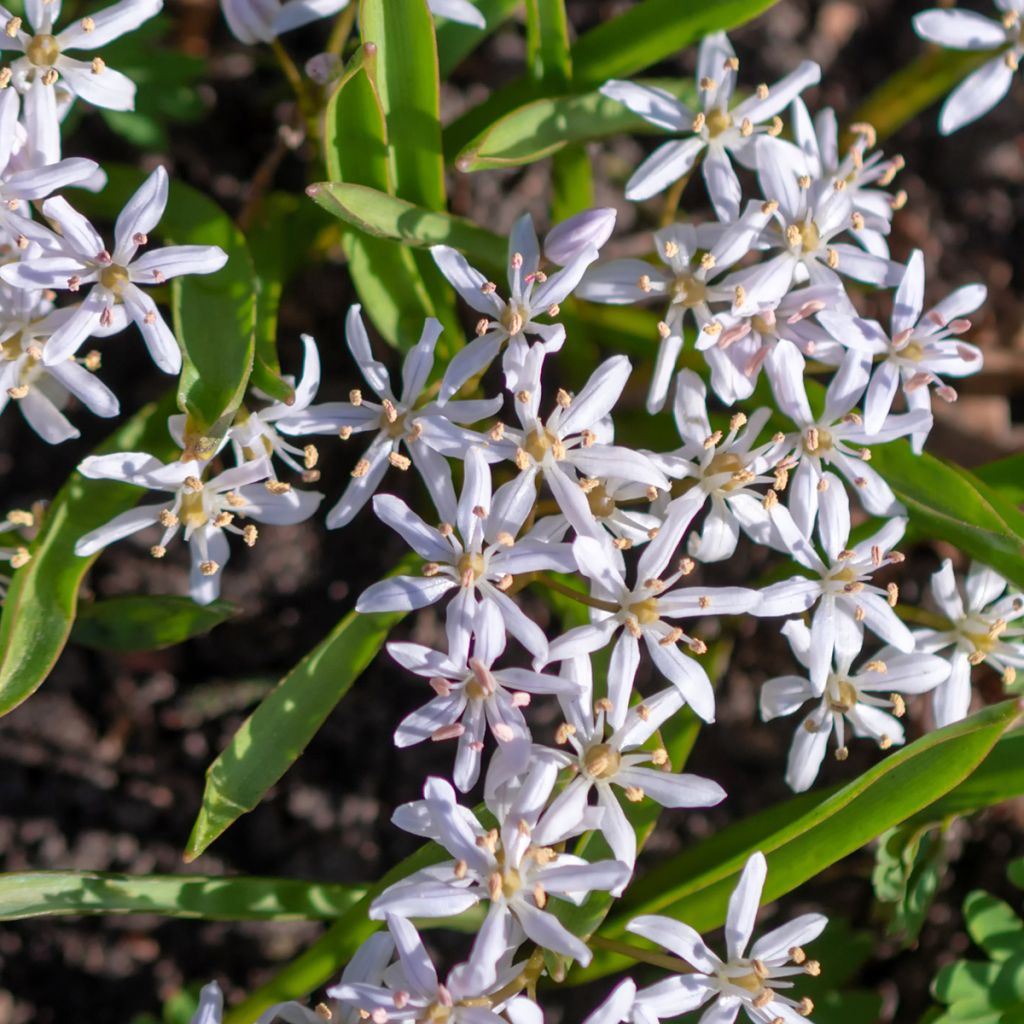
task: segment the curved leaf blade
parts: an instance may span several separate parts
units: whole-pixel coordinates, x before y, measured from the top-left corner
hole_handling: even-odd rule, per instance
[[[236,607],[224,601],[216,601],[208,605],[199,605],[187,597],[171,595],[131,595],[91,602],[80,606],[71,636],[72,641],[86,647],[107,651],[132,652],[164,649],[206,633],[236,614]]]

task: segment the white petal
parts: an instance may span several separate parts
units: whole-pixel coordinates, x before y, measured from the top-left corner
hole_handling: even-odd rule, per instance
[[[644,161],[627,182],[626,191],[626,198],[633,201],[643,200],[659,193],[689,172],[706,143],[699,136],[680,141],[671,141],[660,146]]]
[[[372,585],[362,593],[355,609],[361,613],[388,611],[409,611],[424,607],[437,601],[457,585],[448,577],[436,577],[430,578],[399,576],[386,579]]]
[[[1014,72],[1005,62],[1001,55],[992,59],[970,75],[949,95],[940,112],[940,133],[948,135],[985,114],[1005,96],[1012,83]]]
[[[763,853],[755,852],[747,861],[729,901],[725,930],[728,951],[730,959],[737,959],[743,956],[749,942],[760,903],[767,872],[767,865]]]
[[[920,12],[913,17],[913,27],[917,34],[927,40],[946,47],[963,50],[982,50],[998,48],[1006,44],[1007,38],[1006,32],[997,21],[966,10],[936,10]]]
[[[687,129],[695,116],[673,96],[663,89],[638,85],[629,81],[609,80],[600,89],[601,94],[622,104],[648,122],[669,132],[678,132]]]

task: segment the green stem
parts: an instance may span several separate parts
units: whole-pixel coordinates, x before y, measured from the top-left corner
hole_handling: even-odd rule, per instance
[[[923,626],[940,631],[945,631],[951,629],[951,624],[945,617],[927,610],[898,603],[895,609],[897,615],[903,620],[914,624]]]
[[[636,961],[662,967],[675,973],[682,974],[695,973],[695,969],[683,960],[669,955],[647,950],[625,943],[593,935],[587,941],[589,946],[593,949],[604,950],[620,954]]]
[[[693,173],[692,169],[670,187],[666,197],[659,219],[659,227],[664,228],[669,226],[675,221],[683,193]]]
[[[294,94],[304,118],[310,121],[315,121],[317,110],[317,105],[309,90],[305,79],[292,58],[278,38],[274,38],[271,42],[272,51]]]
[[[548,578],[539,578],[534,581],[557,593],[593,608],[613,613],[618,613],[621,609],[618,604],[596,598]]]
[[[338,14],[332,26],[327,45],[326,52],[340,57],[351,33],[354,23],[358,4],[353,0],[350,4]]]

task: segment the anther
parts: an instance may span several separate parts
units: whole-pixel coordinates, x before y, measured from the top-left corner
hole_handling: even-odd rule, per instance
[[[220,567],[216,561],[210,560],[202,561],[199,567],[201,575],[208,577],[214,576],[219,571]]]
[[[821,966],[819,962],[815,960],[808,960],[804,965],[804,970],[808,975],[816,977],[821,974]]]
[[[256,526],[252,524],[247,524],[242,531],[243,541],[249,547],[253,547],[258,539],[258,531]]]
[[[264,486],[268,493],[275,495],[281,495],[289,493],[292,489],[291,484],[278,480],[272,479],[264,482]]]
[[[624,788],[625,795],[630,802],[637,803],[641,802],[643,799],[645,794],[643,789],[637,786],[629,785]]]
[[[775,992],[769,988],[764,988],[758,996],[751,1001],[751,1006],[756,1009],[762,1009],[770,1003],[775,997]]]
[[[22,25],[22,19],[19,17],[11,17],[6,23],[4,29],[6,35],[10,38],[15,38],[20,30]]]
[[[349,401],[353,406],[358,407],[362,405],[363,398],[360,389],[352,389],[349,393]]]
[[[888,583],[886,588],[887,592],[887,600],[890,607],[894,607],[897,605],[899,597],[899,590],[898,585],[894,582]]]
[[[91,64],[91,71],[93,75],[98,75],[104,71],[106,66],[102,58],[97,56],[92,59]]]
[[[899,694],[894,692],[889,695],[889,699],[892,705],[893,713],[897,718],[903,717],[906,712],[906,704],[904,698]]]
[[[835,760],[842,762],[848,759],[849,753],[847,746],[841,746],[835,750]]]
[[[402,471],[406,471],[410,468],[411,464],[410,458],[397,452],[391,452],[388,457],[389,464]]]

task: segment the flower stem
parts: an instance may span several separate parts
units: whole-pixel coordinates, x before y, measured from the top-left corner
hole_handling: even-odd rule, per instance
[[[593,949],[604,950],[620,954],[636,961],[662,967],[678,974],[695,973],[695,969],[682,959],[598,936],[593,934],[586,942]]]
[[[621,610],[618,604],[600,599],[576,590],[550,578],[539,578],[535,581],[553,591],[590,607],[612,613],[616,613]]]
[[[271,47],[276,59],[291,87],[296,97],[300,110],[306,119],[315,119],[317,111],[317,105],[310,93],[305,79],[296,64],[279,39],[275,37],[271,42]]]

